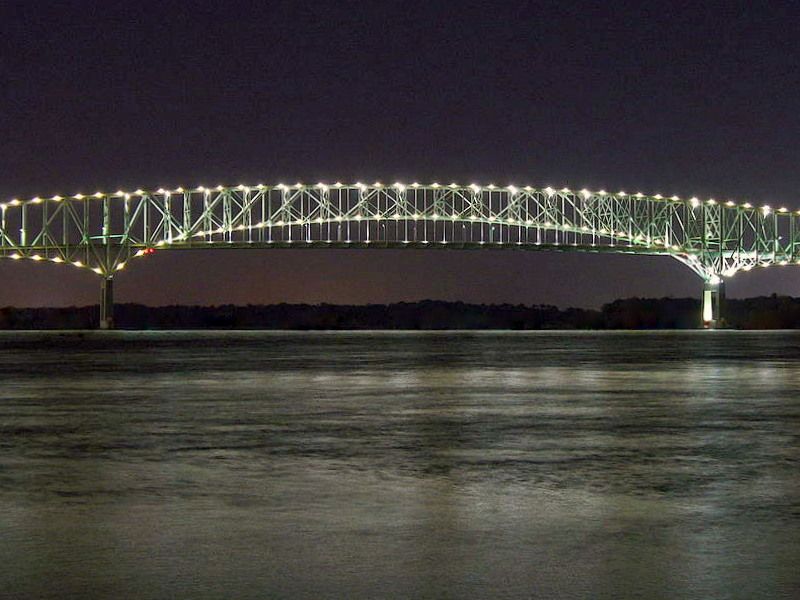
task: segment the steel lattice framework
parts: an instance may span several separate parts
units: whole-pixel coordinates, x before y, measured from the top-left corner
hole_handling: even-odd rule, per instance
[[[0,257],[60,263],[89,269],[108,281],[134,257],[147,255],[155,249],[318,247],[404,248],[491,248],[628,253],[672,256],[688,266],[707,282],[716,284],[740,270],[779,264],[800,263],[800,212],[726,202],[598,191],[506,186],[391,184],[320,185],[263,185],[101,193],[16,200],[0,204]]]

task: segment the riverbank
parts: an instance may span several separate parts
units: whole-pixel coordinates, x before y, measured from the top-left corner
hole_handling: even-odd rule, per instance
[[[576,308],[561,309],[550,305],[473,304],[427,300],[384,305],[280,304],[273,305],[171,306],[152,307],[138,304],[118,304],[115,308],[116,327],[123,329],[276,329],[299,330],[422,330],[489,329],[504,330],[575,329],[697,329],[700,311],[699,301],[692,298],[627,298],[605,304],[599,310]],[[768,297],[727,300],[724,313],[727,327],[738,329],[800,329],[800,298],[773,295]],[[0,308],[0,329],[12,330],[33,329],[90,329],[96,327],[99,308],[95,306],[46,308]]]

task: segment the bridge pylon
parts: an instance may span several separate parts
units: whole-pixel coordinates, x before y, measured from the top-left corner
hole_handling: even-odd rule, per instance
[[[103,330],[114,329],[114,321],[113,314],[114,310],[113,289],[113,277],[105,277],[102,279],[101,290],[100,313],[99,328]]]
[[[705,280],[704,284],[702,306],[702,327],[706,329],[716,329],[724,327],[724,321],[723,314],[725,298],[725,282],[721,277],[714,275]]]

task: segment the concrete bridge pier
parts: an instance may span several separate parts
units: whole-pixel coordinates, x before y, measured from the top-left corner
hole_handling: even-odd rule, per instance
[[[706,329],[715,329],[724,327],[724,319],[722,313],[724,308],[725,294],[725,284],[721,277],[713,276],[705,281],[703,293],[702,310],[702,327]]]
[[[114,325],[113,314],[114,305],[113,296],[113,278],[108,277],[102,279],[101,294],[100,311],[99,328],[103,330],[113,329]]]

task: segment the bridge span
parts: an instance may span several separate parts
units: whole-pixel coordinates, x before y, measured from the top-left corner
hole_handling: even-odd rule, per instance
[[[90,270],[102,279],[100,328],[113,328],[113,279],[135,259],[160,250],[227,248],[345,248],[508,249],[622,253],[672,256],[691,269],[704,281],[702,325],[711,328],[721,326],[725,279],[752,268],[800,263],[800,211],[708,199],[668,197],[635,193],[487,185],[375,183],[246,185],[125,191],[16,199],[0,204],[0,257],[18,260],[46,261]]]

